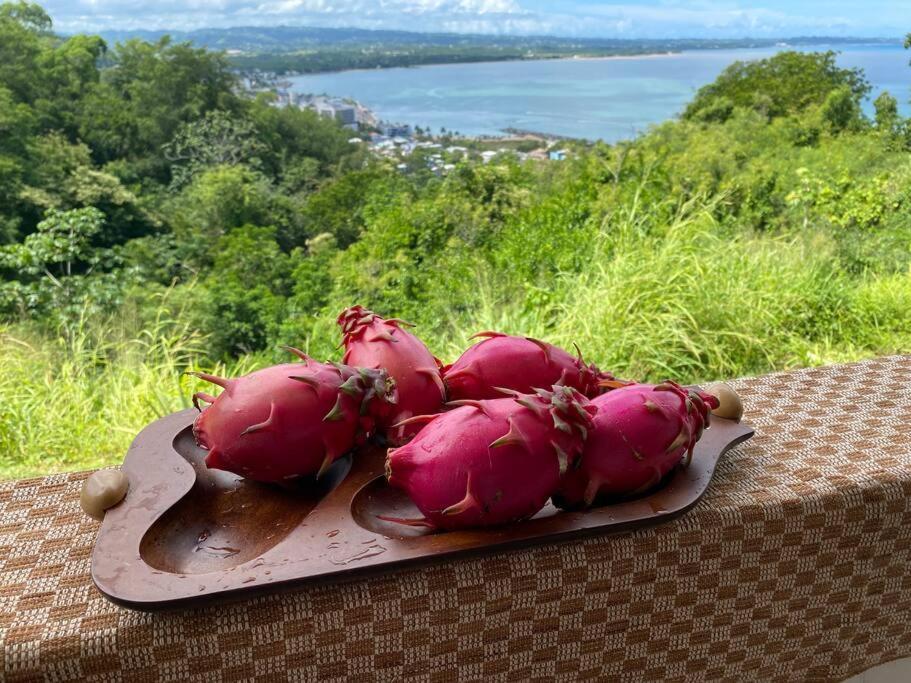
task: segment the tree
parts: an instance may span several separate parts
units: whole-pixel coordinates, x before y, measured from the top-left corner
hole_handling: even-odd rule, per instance
[[[370,200],[380,194],[384,188],[385,175],[380,168],[373,167],[350,172],[323,184],[318,192],[311,194],[304,205],[302,215],[307,233],[312,237],[323,232],[333,235],[338,245],[344,249],[358,240],[365,223],[364,210]]]
[[[842,86],[830,92],[826,98],[821,109],[821,115],[823,120],[828,126],[831,132],[836,133],[858,128],[862,121],[862,115],[859,104],[847,86]]]
[[[64,210],[92,206],[102,211],[108,218],[105,231],[95,238],[97,246],[111,246],[156,230],[158,221],[141,205],[139,198],[113,175],[92,167],[90,151],[83,143],[72,144],[60,132],[32,137],[27,146],[29,163],[23,175],[23,182],[19,194],[23,215],[33,214],[38,216],[51,209]]]
[[[66,211],[50,210],[39,224],[36,232],[26,237],[22,244],[4,247],[4,264],[26,275],[43,275],[59,286],[60,278],[68,277],[85,269],[91,270],[93,259],[92,239],[100,232],[104,223],[104,215],[94,207]]]
[[[9,315],[14,312],[39,314],[56,322],[65,321],[69,314],[81,308],[87,292],[92,292],[88,299],[94,307],[102,307],[115,297],[125,279],[121,272],[116,282],[102,272],[118,264],[111,253],[94,247],[93,242],[103,229],[105,215],[93,206],[66,211],[50,210],[34,231],[20,243],[0,247],[0,272],[7,270],[16,273],[16,278],[0,283],[0,310]]]
[[[257,137],[257,132],[252,122],[221,110],[211,110],[203,118],[182,124],[173,139],[164,146],[164,155],[171,163],[171,189],[180,189],[207,167],[223,165],[233,166],[242,163],[252,168],[260,167],[260,156],[265,150],[265,146]]]
[[[729,119],[733,112],[734,108],[733,102],[727,97],[722,96],[717,98],[711,103],[694,113],[691,119],[708,123],[723,123]]]
[[[83,94],[98,83],[100,76],[99,62],[107,52],[107,44],[98,36],[77,35],[70,38],[52,49],[43,50],[38,60],[46,95],[36,101],[34,105],[44,128],[64,131],[74,143],[78,136]]]
[[[322,233],[307,241],[307,256],[299,260],[291,275],[293,294],[289,299],[289,322],[293,327],[296,322],[294,318],[312,315],[318,312],[327,302],[332,289],[332,280],[330,266],[338,251],[335,237],[328,233]]]
[[[874,102],[874,106],[875,114],[874,119],[877,128],[884,131],[889,131],[893,130],[899,118],[898,103],[896,99],[887,91],[883,91]]]
[[[859,69],[842,69],[835,64],[835,52],[809,53],[786,51],[765,59],[750,62],[738,61],[727,67],[714,82],[701,88],[684,112],[683,119],[697,119],[701,111],[717,105],[720,98],[726,98],[736,107],[750,108],[755,105],[758,96],[762,96],[769,118],[804,112],[813,105],[822,106],[831,92],[843,87],[847,89],[851,100],[858,105],[871,88]]]
[[[214,267],[205,282],[202,328],[211,333],[211,352],[214,357],[234,355],[264,349],[270,340],[275,337],[283,316],[285,298],[290,294],[291,261],[288,255],[283,253],[275,239],[275,228],[246,225],[235,229],[220,239],[216,246]]]
[[[881,135],[887,149],[892,150],[898,150],[907,147],[911,141],[908,136],[911,131],[908,121],[901,116],[898,110],[898,102],[889,92],[883,91],[874,102],[876,131]]]
[[[50,35],[52,27],[52,19],[40,5],[19,0],[18,2],[11,2],[0,4],[0,20],[9,19],[15,21],[28,30],[39,34]]]
[[[50,39],[49,32],[52,23],[49,17],[39,5],[21,2],[0,4],[0,84],[8,90],[17,102],[32,103],[43,90],[46,84],[35,76],[39,73],[38,60]]]
[[[327,175],[338,167],[344,158],[358,153],[358,147],[347,143],[351,133],[342,128],[335,120],[320,116],[312,110],[304,110],[294,107],[275,107],[260,98],[251,104],[247,113],[257,131],[259,139],[266,147],[261,156],[264,171],[283,183],[287,174],[294,174],[300,167],[301,162],[306,159],[316,159],[322,176]]]
[[[199,175],[182,192],[177,205],[182,211],[178,225],[185,225],[195,233],[190,239],[211,243],[234,228],[246,225],[261,225],[268,222],[269,186],[267,178],[251,169],[239,166],[218,166],[207,170]]]
[[[17,237],[22,219],[19,195],[24,174],[29,166],[27,162],[27,143],[37,123],[32,109],[26,105],[15,101],[13,93],[0,83],[0,245],[14,241]]]
[[[277,192],[268,178],[260,172],[242,165],[230,166],[220,164],[201,173],[165,206],[165,212],[169,217],[181,255],[187,265],[194,268],[208,268],[213,261],[214,247],[218,239],[235,228],[247,225],[259,226],[274,225],[277,238],[286,250],[298,244],[303,244],[305,238],[301,228],[302,220],[298,206],[290,199]]]
[[[169,164],[162,152],[162,147],[172,140],[182,124],[196,120],[215,109],[237,110],[240,106],[238,97],[231,91],[235,80],[223,55],[192,47],[189,43],[172,44],[168,36],[155,43],[131,40],[117,46],[109,55],[111,66],[103,72],[101,81],[89,89],[80,126],[80,135],[92,148],[96,160],[103,162],[122,157],[150,161],[144,171],[166,182]]]

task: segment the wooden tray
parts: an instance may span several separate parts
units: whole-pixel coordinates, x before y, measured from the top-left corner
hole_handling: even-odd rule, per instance
[[[715,417],[696,448],[690,468],[675,470],[659,490],[641,498],[581,512],[562,512],[549,505],[530,520],[503,528],[436,533],[383,521],[376,516],[421,517],[405,495],[386,486],[383,476],[384,450],[372,446],[336,462],[318,484],[309,481],[287,490],[248,481],[229,473],[205,468],[204,451],[196,446],[190,428],[197,411],[190,409],[163,418],[142,430],[129,449],[123,467],[131,485],[124,501],[107,512],[92,555],[92,577],[99,590],[112,601],[134,609],[153,610],[240,597],[333,576],[384,569],[472,552],[488,552],[505,547],[566,540],[583,534],[620,532],[664,522],[689,510],[705,492],[719,459],[727,450],[753,436],[751,427]]]

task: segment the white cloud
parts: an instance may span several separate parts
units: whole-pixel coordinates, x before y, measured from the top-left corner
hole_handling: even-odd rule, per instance
[[[522,11],[516,2],[512,0],[388,0],[378,3],[384,10],[398,11],[414,14],[437,13],[470,14],[511,13],[517,13]]]
[[[723,29],[788,30],[790,26],[827,28],[849,24],[848,19],[827,14],[811,16],[784,13],[763,8],[722,7],[704,3],[668,4],[662,6],[614,5],[585,6],[591,17],[625,22],[627,26],[643,29],[650,25]]]
[[[237,2],[236,12],[250,13],[261,12],[272,14],[298,15],[303,14],[325,14],[346,15],[355,18],[359,15],[364,16],[386,16],[390,18],[397,16],[448,15],[475,15],[517,13],[522,11],[513,0],[383,0],[376,2],[364,0],[273,0],[257,4]]]
[[[184,29],[246,25],[276,25],[353,26],[402,30],[540,34],[617,37],[786,36],[804,34],[888,35],[899,32],[890,22],[890,11],[875,11],[871,6],[861,19],[851,0],[810,0],[802,3],[785,0],[654,0],[648,3],[624,0],[618,3],[569,0],[550,2],[543,0],[43,0],[60,30],[96,30],[102,28],[161,28]],[[883,10],[891,10],[893,3],[883,2]]]

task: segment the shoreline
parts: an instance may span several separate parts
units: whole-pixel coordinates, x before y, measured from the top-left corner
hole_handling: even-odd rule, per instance
[[[570,55],[555,57],[432,64],[376,69],[349,69],[364,72],[399,70],[387,74],[359,75],[346,80],[343,75],[319,79],[292,78],[291,92],[352,92],[362,90],[368,106],[378,112],[376,117],[393,121],[420,122],[422,129],[442,126],[467,138],[482,139],[507,138],[516,133],[508,128],[521,129],[519,133],[547,139],[613,140],[628,139],[642,133],[648,126],[675,117],[685,104],[685,97],[677,89],[657,87],[656,92],[667,94],[668,101],[674,103],[680,100],[679,107],[667,105],[642,108],[651,118],[640,116],[634,120],[632,112],[621,111],[617,116],[579,116],[580,126],[566,127],[544,104],[544,115],[536,116],[539,112],[522,110],[523,103],[503,105],[503,114],[486,102],[476,104],[470,100],[478,94],[470,93],[464,104],[460,98],[453,105],[446,101],[440,106],[430,95],[445,97],[432,91],[441,83],[467,83],[473,87],[492,79],[499,85],[507,86],[526,71],[541,75],[541,82],[558,86],[578,74],[583,81],[611,80],[629,74],[678,72],[692,55],[695,66],[724,62],[720,55],[717,60],[711,57],[719,48],[674,52],[665,50],[632,55]],[[417,108],[385,95],[382,84],[389,81],[405,86],[421,83],[414,95],[422,105]],[[888,46],[876,50],[874,63],[883,65],[887,76],[897,59],[901,59],[903,67],[908,63],[901,46]],[[863,60],[871,43],[854,43],[860,47],[842,52],[844,60]],[[458,76],[440,71],[409,72],[402,70],[422,67],[443,66],[464,67]],[[591,66],[576,70],[567,65],[567,60],[616,62],[615,66]],[[502,61],[529,62],[520,66],[470,70],[470,64],[495,64]],[[757,59],[755,49],[724,51],[727,59]],[[612,106],[612,102],[603,103],[604,98],[599,89],[583,92],[599,105]],[[766,49],[767,53],[796,48],[788,45]],[[488,110],[492,112],[489,120],[476,114]],[[515,97],[525,97],[525,90],[511,94]],[[869,115],[870,103],[868,99],[863,106]],[[617,86],[619,92],[625,93],[629,88]],[[662,108],[668,110],[667,116],[661,119]],[[874,96],[881,87],[874,82]],[[676,67],[667,60],[677,58]],[[452,96],[461,96],[457,89]]]
[[[862,46],[869,47],[892,46],[901,48],[901,40],[864,40],[860,39],[844,41],[831,38],[830,42],[810,40],[794,40],[763,44],[736,46],[705,46],[683,47],[677,50],[645,51],[638,53],[623,53],[596,55],[570,54],[525,57],[520,55],[494,59],[484,58],[473,60],[435,62],[437,61],[420,62],[404,65],[329,69],[305,72],[289,72],[275,75],[280,78],[294,78],[351,72],[370,72],[383,70],[410,69],[425,67],[460,66],[472,64],[492,64],[510,62],[569,60],[584,61],[650,59],[675,57],[694,52],[755,50],[773,48],[783,49],[820,48],[839,49],[846,46]],[[231,65],[232,70],[240,74],[248,73],[250,68],[243,68]]]
[[[511,127],[502,128],[500,135],[489,136],[485,139],[494,140],[529,140],[534,139],[547,142],[572,141],[579,142],[594,142],[582,138],[557,134],[545,133],[540,131]],[[466,138],[478,140],[483,138],[476,136],[465,136]]]
[[[298,73],[299,72],[279,75],[282,79],[317,76],[329,74],[385,71],[415,69],[425,67],[452,67],[479,64],[499,64],[511,62],[584,61],[620,60],[664,58],[681,56],[685,51],[666,51],[664,52],[644,52],[640,54],[623,54],[595,56],[577,55],[572,55],[545,57],[514,57],[494,60],[486,59],[451,62],[428,62],[401,66],[340,69]]]
[[[654,52],[631,55],[624,54],[620,55],[590,56],[582,56],[560,57],[555,59],[568,59],[576,61],[622,60],[645,59],[656,59],[682,56],[687,51],[682,50],[678,51]],[[521,60],[524,61],[533,61],[531,60]]]
[[[625,54],[594,56],[570,55],[554,57],[524,58],[419,64],[406,66],[347,69],[290,75],[286,74],[281,77],[286,80],[299,77],[320,76],[328,74],[406,70],[428,67],[457,67],[476,64],[498,64],[508,62],[590,61],[619,61],[639,59],[662,59],[682,56],[685,51],[663,51],[638,54]],[[569,142],[574,141],[589,144],[596,142],[596,140],[586,138],[511,127],[499,129],[497,133],[466,135],[459,135],[463,139],[481,142],[501,140],[510,141],[518,139],[536,139],[550,143],[564,141]],[[294,93],[294,82],[289,89]]]

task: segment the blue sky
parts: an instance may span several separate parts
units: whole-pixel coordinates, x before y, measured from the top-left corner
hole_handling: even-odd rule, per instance
[[[58,29],[68,31],[110,28],[186,28],[251,25],[307,25],[438,31],[609,37],[778,37],[808,35],[897,37],[911,30],[909,0],[624,0],[617,2],[587,0],[554,1],[550,0],[43,0]]]

